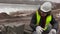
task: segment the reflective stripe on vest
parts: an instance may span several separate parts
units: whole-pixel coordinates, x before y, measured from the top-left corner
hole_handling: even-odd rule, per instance
[[[50,14],[48,17],[47,15],[46,22],[45,26],[43,30],[46,30],[48,26],[49,25],[51,20],[52,20],[52,16]],[[37,17],[37,21],[36,25],[39,25],[40,20],[41,16],[39,14],[37,10],[36,13]]]

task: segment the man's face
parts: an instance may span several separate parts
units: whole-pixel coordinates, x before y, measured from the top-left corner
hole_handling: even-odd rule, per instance
[[[48,14],[46,13],[41,11],[41,13],[40,11],[41,16],[46,16]]]

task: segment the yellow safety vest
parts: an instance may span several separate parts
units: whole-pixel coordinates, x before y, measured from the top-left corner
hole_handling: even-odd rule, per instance
[[[48,28],[48,24],[49,26],[51,19],[52,21],[52,16],[50,14],[48,17],[47,15],[45,27],[42,29],[45,30]],[[40,20],[41,16],[38,14],[38,11],[36,11],[37,21],[36,25],[39,25]]]

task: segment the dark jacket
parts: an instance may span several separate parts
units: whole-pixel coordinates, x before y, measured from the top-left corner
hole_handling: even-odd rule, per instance
[[[30,25],[33,30],[34,32],[35,30],[37,25],[36,24],[37,21],[36,14],[37,13],[33,14]],[[49,23],[52,25],[52,29],[56,29],[57,31],[58,27],[58,22],[53,18],[53,14],[52,17],[52,21]],[[41,18],[40,22],[40,27],[41,25],[41,23],[44,21],[41,21],[43,19]],[[48,16],[47,14],[46,18]]]

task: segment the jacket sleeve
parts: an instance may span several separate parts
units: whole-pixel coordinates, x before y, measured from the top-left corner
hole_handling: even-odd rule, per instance
[[[52,26],[53,29],[56,29],[57,32],[58,28],[58,23],[52,16],[52,21],[50,22]]]
[[[34,31],[36,27],[36,15],[35,13],[32,17],[31,21],[30,26]]]

